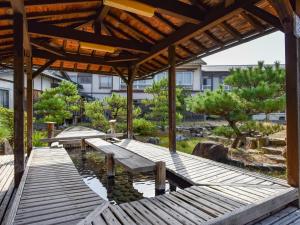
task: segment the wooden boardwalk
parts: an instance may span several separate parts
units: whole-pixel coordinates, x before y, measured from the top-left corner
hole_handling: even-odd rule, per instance
[[[5,217],[6,219],[7,214],[10,204],[9,204],[12,198],[14,191],[14,184],[13,180],[14,174],[14,156],[12,155],[0,155],[0,224],[4,223]]]
[[[204,186],[193,186],[184,190],[150,198],[145,198],[141,200],[122,204],[118,206],[111,205],[103,211],[101,210],[98,214],[94,214],[93,220],[90,221],[89,225],[154,225],[179,225],[183,224],[188,225],[212,224],[219,225],[242,225],[268,214],[272,210],[276,210],[282,205],[289,203],[297,197],[297,190],[292,188],[283,188],[273,189],[272,187],[266,188],[245,187],[215,186],[206,187]]]
[[[255,225],[299,225],[300,223],[300,210],[296,207],[294,207],[290,206],[266,218],[259,222],[254,224]]]
[[[82,179],[65,149],[61,148],[52,149],[50,148],[40,148],[33,150],[30,157],[19,188],[17,192],[8,222],[8,224],[23,225],[29,225],[27,224],[38,225],[63,224],[75,224],[84,218],[98,206],[108,204],[90,189],[86,185]]]
[[[246,186],[269,187],[270,185],[274,187],[288,187],[286,181],[252,172],[242,169],[199,157],[179,152],[175,153],[170,153],[168,149],[163,147],[147,143],[144,143],[134,140],[125,139],[115,145],[120,146],[152,161],[165,161],[166,163],[167,170],[177,176],[186,181],[192,185],[209,185]]]

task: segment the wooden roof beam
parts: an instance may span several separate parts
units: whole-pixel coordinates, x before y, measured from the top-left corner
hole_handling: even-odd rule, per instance
[[[264,30],[264,26],[254,17],[250,14],[245,12],[242,12],[241,15],[245,20],[247,20],[248,23],[250,23],[252,27],[260,32],[262,32]]]
[[[69,40],[74,40],[96,44],[105,45],[115,47],[122,49],[145,53],[149,52],[151,46],[148,44],[130,40],[116,38],[111,36],[110,37],[102,35],[96,35],[92,33],[87,32],[73,29],[65,27],[60,27],[38,22],[29,22],[29,28],[28,26],[29,33],[42,35],[48,37]]]
[[[283,28],[280,21],[277,17],[262,9],[254,5],[250,5],[246,7],[245,6],[245,10],[259,18],[264,21],[278,29],[282,31],[283,31]]]
[[[128,66],[128,63],[120,62],[112,62],[108,60],[112,60],[115,58],[105,57],[98,57],[79,54],[64,53],[64,56],[55,55],[55,54],[46,51],[35,49],[33,49],[33,56],[39,58],[49,59],[49,60],[53,59],[58,60],[75,62],[82,63],[89,63],[97,65],[113,66],[126,67]]]
[[[238,12],[244,11],[241,9],[249,4],[255,4],[260,0],[246,0],[248,1],[240,0],[236,0],[233,4],[226,8],[221,8],[210,10],[205,16],[202,22],[196,25],[192,24],[188,24],[184,25],[179,29],[164,39],[159,42],[154,46],[152,48],[149,54],[141,59],[137,64],[141,64],[149,59],[154,57],[159,54],[166,49],[169,45],[173,44],[177,44],[186,40],[192,37],[195,33],[199,32],[204,31],[231,17]]]
[[[54,54],[60,56],[64,56],[64,52],[62,50],[51,46],[47,43],[42,40],[33,40],[32,38],[31,43],[32,45],[36,47],[46,51]]]
[[[32,73],[32,79],[33,79],[39,75],[50,66],[56,61],[55,59],[51,59],[38,69]]]
[[[175,17],[183,20],[189,23],[199,24],[198,23],[203,20],[203,16],[200,10],[191,5],[175,0],[138,0],[138,1],[146,4],[153,7],[157,8],[156,12],[163,14]]]
[[[290,1],[288,0],[276,1],[278,0],[269,0],[269,2],[276,11],[278,15],[285,32],[288,32],[293,31],[293,11],[294,11]]]
[[[94,30],[96,34],[101,34],[101,29],[102,23],[104,20],[104,19],[109,12],[110,8],[109,6],[102,5],[94,22]]]
[[[222,22],[221,24],[220,22],[220,26],[227,32],[232,36],[237,39],[241,39],[242,36],[241,33],[239,33],[236,29],[226,22]]]

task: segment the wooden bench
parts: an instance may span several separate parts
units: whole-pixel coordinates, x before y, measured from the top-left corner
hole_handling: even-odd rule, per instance
[[[156,193],[159,194],[164,192],[165,188],[166,171],[165,162],[160,161],[156,163],[126,149],[110,143],[99,138],[92,138],[88,139],[83,139],[82,145],[82,149],[84,149],[86,144],[92,147],[96,150],[106,155],[107,173],[108,177],[114,177],[114,163],[119,164],[123,166],[126,170],[132,173],[151,172],[153,171],[156,172],[156,180],[155,185]]]

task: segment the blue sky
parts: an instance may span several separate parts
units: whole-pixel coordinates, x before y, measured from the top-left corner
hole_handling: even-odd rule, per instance
[[[209,65],[236,65],[255,64],[262,59],[265,63],[270,64],[274,63],[276,61],[280,61],[280,63],[285,63],[284,56],[284,36],[282,32],[276,32],[271,34],[255,40],[232,48],[215,54],[202,59]]]

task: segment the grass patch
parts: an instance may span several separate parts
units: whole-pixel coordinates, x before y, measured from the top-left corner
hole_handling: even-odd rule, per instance
[[[186,153],[191,154],[194,148],[198,143],[203,141],[207,139],[203,138],[190,138],[190,139],[182,141],[177,141],[176,144],[176,150],[182,152]],[[159,145],[165,147],[169,147],[169,143],[168,136],[164,135],[161,135],[160,137],[159,135],[160,141]],[[146,136],[141,137],[141,135],[138,139],[145,142],[150,137],[144,137]]]

